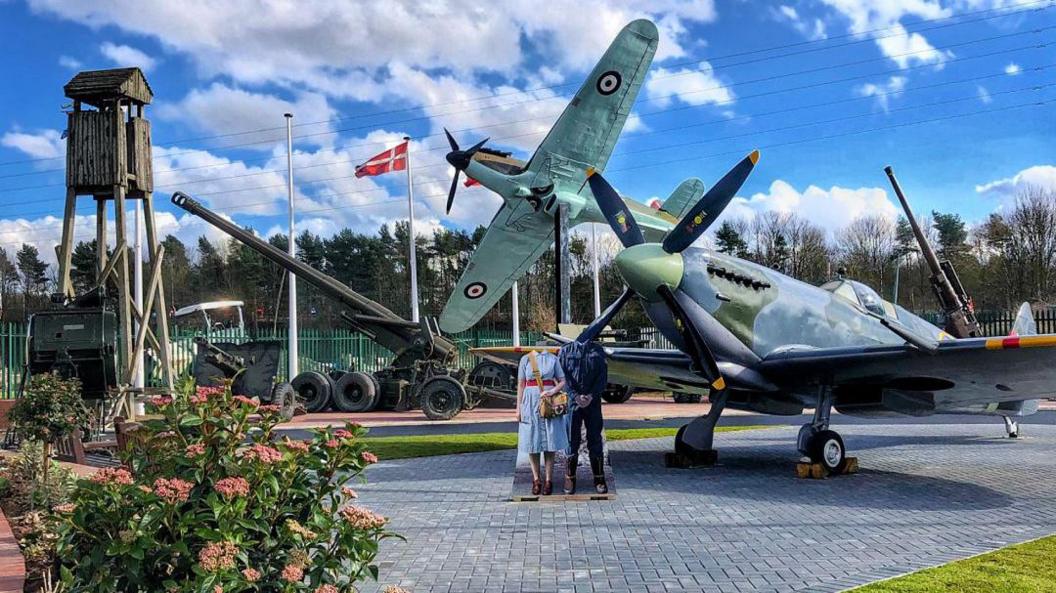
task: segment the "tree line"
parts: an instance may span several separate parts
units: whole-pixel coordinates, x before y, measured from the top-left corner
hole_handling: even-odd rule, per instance
[[[905,217],[894,221],[878,215],[863,215],[830,236],[827,230],[796,214],[769,211],[750,219],[726,219],[711,236],[714,248],[764,265],[816,285],[842,275],[866,282],[886,298],[900,304],[913,311],[933,311],[938,308],[928,280],[930,275]],[[951,260],[978,310],[1007,310],[1026,300],[1044,307],[1056,296],[1056,191],[1028,187],[1017,195],[1013,203],[972,227],[957,214],[934,211],[920,222],[940,257]],[[214,242],[203,236],[190,246],[171,234],[164,238],[165,256],[163,278],[168,303],[173,309],[203,301],[234,299],[246,301],[246,322],[253,330],[260,331],[287,323],[285,271],[232,238]],[[406,317],[410,316],[407,223],[399,222],[369,235],[345,229],[326,239],[306,231],[296,238],[298,258]],[[416,239],[421,312],[426,315],[438,316],[486,230],[480,227],[472,231],[442,229]],[[35,246],[25,243],[12,255],[0,248],[0,289],[4,321],[20,321],[49,305],[49,294],[55,290],[56,270],[42,259]],[[549,330],[554,325],[555,275],[552,250],[544,255],[519,283],[522,329]],[[586,234],[574,233],[570,243],[573,322],[585,323],[594,317],[590,239]],[[305,281],[298,283],[301,325],[322,328],[340,326],[340,307]],[[624,286],[611,261],[620,248],[607,232],[599,237],[600,280],[603,306],[617,297]],[[94,241],[77,243],[72,258],[71,277],[78,294],[93,287],[97,246]],[[507,294],[477,327],[509,329],[511,321],[511,299]],[[650,324],[638,307],[626,307],[614,323],[621,327],[637,327]],[[269,244],[286,251],[286,235],[269,236]]]

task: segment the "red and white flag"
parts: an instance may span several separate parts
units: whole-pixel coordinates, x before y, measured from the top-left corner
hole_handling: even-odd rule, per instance
[[[373,157],[363,164],[355,167],[355,177],[375,176],[394,171],[404,171],[407,167],[407,156],[408,140]]]

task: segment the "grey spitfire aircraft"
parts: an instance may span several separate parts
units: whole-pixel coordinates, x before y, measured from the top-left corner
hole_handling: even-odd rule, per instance
[[[693,387],[711,389],[711,411],[681,428],[676,438],[676,451],[692,459],[714,460],[713,429],[725,406],[772,414],[797,415],[806,407],[815,407],[814,419],[799,430],[798,450],[834,474],[844,470],[847,453],[841,436],[829,427],[831,409],[857,415],[973,413],[1018,417],[1037,411],[1037,399],[1051,395],[1056,381],[1056,368],[1051,363],[1056,335],[1037,335],[1028,305],[1021,308],[1012,337],[955,339],[928,322],[880,298],[873,290],[858,282],[840,279],[818,288],[756,264],[694,244],[735,195],[759,159],[757,150],[740,162],[703,196],[659,243],[647,243],[634,215],[600,174],[588,171],[588,183],[597,203],[624,247],[614,262],[627,286],[623,293],[575,339],[584,343],[595,339],[625,303],[637,297],[652,321],[679,350],[605,349],[611,360],[652,369],[672,390],[683,391]]]
[[[649,20],[635,20],[622,29],[527,163],[509,158],[509,154],[483,148],[488,139],[462,150],[452,135],[446,133],[451,149],[445,158],[455,168],[446,209],[451,210],[461,172],[503,198],[503,202],[439,318],[441,330],[451,333],[466,330],[482,317],[553,244],[554,220],[562,206],[568,209],[568,229],[582,223],[606,222],[585,188],[585,170],[589,167],[604,168],[628,117],[657,48],[658,31]],[[658,239],[673,227],[685,210],[699,199],[705,188],[702,181],[693,177],[681,183],[658,210],[629,199],[624,207],[632,211],[648,237]]]

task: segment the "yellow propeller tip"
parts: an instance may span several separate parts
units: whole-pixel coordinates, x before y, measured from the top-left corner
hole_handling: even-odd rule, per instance
[[[751,161],[753,165],[757,164],[760,154],[759,150],[755,150],[748,156]]]
[[[588,167],[586,170],[586,175],[588,178],[592,176],[597,172],[595,168],[593,167]]]
[[[725,380],[721,377],[717,378],[712,384],[712,388],[720,391],[726,388]]]

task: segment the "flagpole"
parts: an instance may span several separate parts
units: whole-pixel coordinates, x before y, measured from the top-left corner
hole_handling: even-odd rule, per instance
[[[288,372],[287,381],[292,381],[299,371],[298,331],[297,306],[297,276],[290,271],[288,286],[288,311],[289,315],[288,334]],[[287,133],[287,176],[289,232],[288,241],[288,253],[291,258],[296,257],[296,245],[294,194],[292,155],[292,113],[285,113]]]
[[[410,136],[403,136],[407,145],[405,151],[405,167],[407,178],[408,211],[409,217],[408,229],[409,237],[409,264],[411,307],[411,320],[417,323],[419,319],[419,309],[416,262],[416,245],[414,229],[413,188],[410,155]]]

